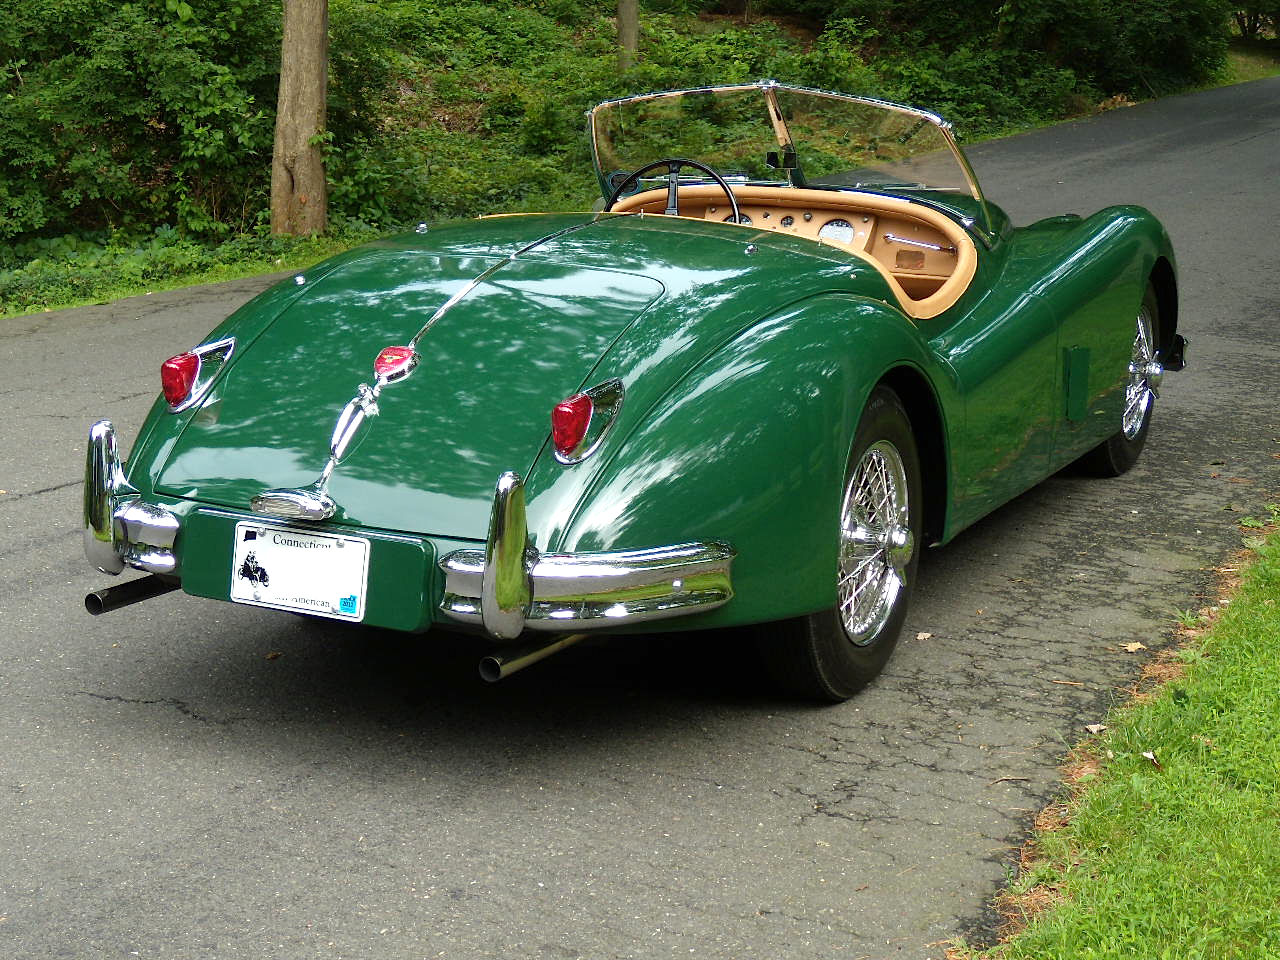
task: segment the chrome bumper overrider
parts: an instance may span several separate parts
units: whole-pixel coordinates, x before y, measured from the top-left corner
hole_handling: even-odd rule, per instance
[[[456,550],[439,560],[446,579],[440,609],[452,619],[483,626],[494,638],[513,639],[526,630],[565,632],[608,628],[703,612],[723,605],[733,597],[730,568],[735,552],[729,544],[713,541],[687,543],[636,550],[574,553],[538,553],[528,542],[523,481],[516,473],[504,473],[498,482],[485,549]]]
[[[144,502],[126,480],[119,456],[114,428],[110,421],[102,420],[90,427],[84,482],[85,556],[96,569],[108,574],[118,574],[127,566],[154,573],[171,574],[176,566],[173,546],[179,527],[178,517],[164,508]]]

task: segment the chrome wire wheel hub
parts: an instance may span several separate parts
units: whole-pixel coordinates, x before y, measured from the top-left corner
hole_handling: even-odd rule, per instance
[[[1158,397],[1158,390],[1164,375],[1163,365],[1157,360],[1149,308],[1144,304],[1137,316],[1135,337],[1132,349],[1122,422],[1122,434],[1127,439],[1133,440],[1141,431],[1154,400]]]
[[[867,449],[854,469],[843,498],[837,591],[839,618],[851,642],[859,646],[870,645],[884,627],[905,584],[905,572],[914,554],[914,539],[909,524],[908,488],[904,466],[898,449],[889,441],[881,440]]]

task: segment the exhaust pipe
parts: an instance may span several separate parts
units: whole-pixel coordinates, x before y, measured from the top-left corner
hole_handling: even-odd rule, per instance
[[[479,673],[482,678],[491,683],[496,682],[582,640],[587,634],[580,633],[562,636],[552,640],[551,642],[518,648],[509,652],[495,653],[485,657],[479,662]]]
[[[85,606],[89,614],[97,616],[125,606],[165,594],[180,587],[180,581],[153,574],[151,575],[106,588],[87,594],[85,598]]]

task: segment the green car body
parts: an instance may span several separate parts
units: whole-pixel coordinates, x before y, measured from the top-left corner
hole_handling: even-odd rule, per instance
[[[125,465],[107,425],[95,425],[87,466],[86,523],[89,559],[109,573],[132,565],[196,595],[228,600],[236,583],[237,537],[321,530],[369,541],[359,621],[409,631],[468,626],[514,641],[529,628],[625,632],[736,626],[807,618],[834,607],[841,552],[841,502],[861,421],[875,391],[892,391],[908,420],[919,462],[918,543],[941,543],[1061,467],[1115,440],[1133,389],[1134,318],[1154,296],[1154,334],[1166,367],[1181,366],[1174,260],[1168,236],[1148,211],[1128,205],[1013,229],[1002,212],[979,197],[925,194],[879,190],[955,220],[972,236],[977,265],[962,292],[936,316],[912,317],[868,259],[835,245],[761,226],[641,212],[502,216],[448,224],[352,250],[262,294],[211,332],[204,344],[234,343],[225,357],[214,351],[188,406],[157,399]],[[592,559],[688,547],[661,575],[592,588],[590,616],[581,596],[534,624],[540,583],[551,582],[558,557],[581,573]],[[583,458],[556,456],[550,412],[566,398],[617,381],[603,434]],[[323,471],[328,517],[291,516],[256,498],[275,490],[309,497]],[[411,343],[417,365],[385,378],[370,371],[383,348]],[[486,596],[459,600],[451,584],[473,574]],[[343,436],[341,419],[363,409]]]

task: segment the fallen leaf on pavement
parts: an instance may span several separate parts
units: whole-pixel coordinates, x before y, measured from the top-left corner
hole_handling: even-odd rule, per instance
[[[1132,653],[1147,649],[1146,645],[1140,642],[1132,642],[1121,645],[1126,652]]]

